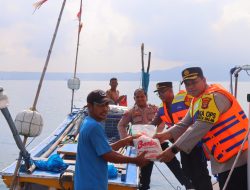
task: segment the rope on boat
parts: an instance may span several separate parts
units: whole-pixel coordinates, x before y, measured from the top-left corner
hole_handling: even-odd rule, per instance
[[[76,123],[76,122],[83,113],[81,113],[77,115],[76,118],[71,121],[66,128],[62,134],[54,143],[49,149],[40,156],[40,158],[46,158],[54,151],[57,146],[68,133],[73,127]],[[31,173],[35,170],[36,166],[33,164],[28,170],[29,173]]]
[[[33,137],[31,141],[30,139],[30,142],[24,147],[27,148],[36,138],[37,137]]]
[[[226,190],[226,188],[228,184],[232,174],[238,161],[240,156],[242,152],[242,150],[246,141],[248,137],[249,132],[249,128],[248,127],[248,131],[241,145],[241,147],[238,153],[231,169],[226,181],[222,190]]]
[[[250,94],[247,95],[247,100],[249,103],[249,111],[248,120],[249,118],[248,125],[248,130],[246,135],[241,145],[241,147],[236,157],[232,167],[226,181],[222,190],[226,190],[226,188],[228,184],[233,172],[237,162],[238,162],[240,156],[242,152],[242,150],[246,141],[248,138],[250,127]]]
[[[174,190],[181,190],[181,187],[179,186],[178,185],[175,189],[175,187],[167,178],[162,172],[159,167],[158,167],[156,163],[154,163],[154,164],[158,170],[164,178]]]

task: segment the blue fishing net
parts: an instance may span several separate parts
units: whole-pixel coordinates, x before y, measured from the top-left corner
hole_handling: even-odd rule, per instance
[[[108,178],[111,179],[116,178],[118,174],[118,171],[116,167],[112,164],[108,164]]]
[[[147,94],[148,90],[149,82],[149,77],[150,77],[149,73],[143,72],[142,70],[142,87]]]
[[[37,169],[45,171],[58,172],[58,173],[64,171],[68,166],[68,164],[64,163],[63,159],[57,154],[53,154],[55,155],[51,155],[47,161],[41,160],[33,160],[34,163],[37,168]]]

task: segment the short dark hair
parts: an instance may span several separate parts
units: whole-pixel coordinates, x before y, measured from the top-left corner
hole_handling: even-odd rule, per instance
[[[111,82],[111,81],[116,80],[117,82],[117,78],[114,77],[110,79],[110,84]]]
[[[135,90],[134,93],[134,98],[138,92],[143,92],[146,97],[147,95],[144,89],[143,88],[139,88]]]

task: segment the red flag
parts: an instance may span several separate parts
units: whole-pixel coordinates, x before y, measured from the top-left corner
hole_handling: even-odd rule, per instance
[[[79,9],[81,10],[77,13],[77,17],[79,21],[80,21],[82,10],[82,8]]]
[[[41,0],[33,4],[33,5],[35,8],[34,12],[42,6],[42,4],[43,4],[48,0]]]

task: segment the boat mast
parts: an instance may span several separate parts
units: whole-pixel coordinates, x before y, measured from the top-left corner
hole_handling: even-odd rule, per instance
[[[62,6],[60,12],[56,26],[53,36],[50,46],[47,56],[43,70],[39,83],[35,98],[33,105],[31,109],[32,110],[36,110],[36,107],[38,99],[42,85],[44,78],[47,68],[50,58],[53,47],[57,34],[61,19],[65,5],[66,1],[67,0],[63,0]]]
[[[80,9],[78,14],[77,15],[79,23],[78,24],[78,29],[77,42],[76,55],[75,59],[74,74],[73,79],[70,79],[68,82],[68,86],[71,90],[72,88],[71,108],[71,113],[73,109],[74,95],[75,90],[78,90],[80,87],[80,80],[76,77],[76,73],[78,60],[78,54],[80,38],[80,34],[82,26],[81,18],[82,12],[82,0],[80,2]]]

